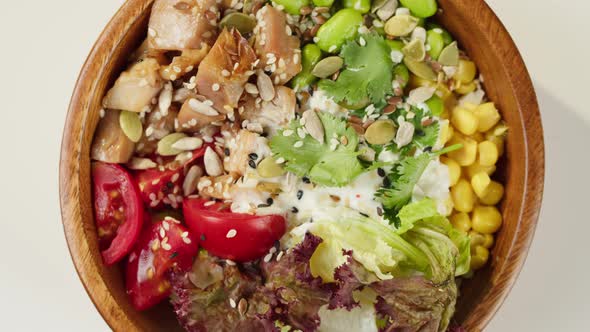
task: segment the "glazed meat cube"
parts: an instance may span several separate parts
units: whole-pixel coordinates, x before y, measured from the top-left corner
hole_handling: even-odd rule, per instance
[[[238,101],[244,90],[244,85],[248,80],[249,76],[253,74],[252,65],[256,59],[255,52],[237,30],[231,30],[224,29],[218,38],[211,50],[200,64],[196,77],[197,92],[213,103],[213,106],[218,112],[226,114],[237,108]]]
[[[148,35],[149,46],[154,49],[165,50],[171,50],[198,49],[203,48],[204,44],[212,44],[215,39],[217,22],[219,18],[219,11],[215,0],[155,0],[149,22]]]
[[[300,43],[298,38],[290,34],[287,27],[286,18],[284,13],[269,5],[267,5],[256,13],[258,24],[254,30],[256,37],[255,48],[260,60],[257,68],[272,72],[271,77],[275,85],[284,84],[301,71],[300,50]]]
[[[108,110],[100,121],[96,130],[91,149],[91,159],[109,163],[125,163],[129,161],[134,151],[135,144],[124,134],[119,124],[120,111],[116,110]]]
[[[264,131],[272,135],[279,129],[285,126],[294,118],[296,106],[296,97],[293,90],[284,86],[277,86],[275,89],[275,97],[269,101],[263,101],[256,103],[255,98],[249,95],[247,95],[243,111],[241,115],[241,119],[247,120],[252,123],[258,123],[263,127]]]

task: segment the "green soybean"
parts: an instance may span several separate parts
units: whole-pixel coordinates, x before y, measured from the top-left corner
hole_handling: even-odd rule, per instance
[[[427,33],[427,45],[431,46],[430,47],[428,51],[428,53],[432,58],[436,60],[439,56],[445,46],[444,40],[442,34],[433,29],[434,30],[428,30]]]
[[[302,65],[302,71],[298,74],[292,79],[291,84],[294,90],[298,91],[314,83],[314,81],[318,78],[311,74],[311,72],[315,65],[321,60],[322,56],[322,52],[318,46],[314,44],[308,44],[303,47],[302,52],[302,57],[301,61]]]
[[[353,9],[346,8],[338,11],[325,23],[319,29],[316,36],[318,39],[317,44],[321,50],[331,53],[337,53],[346,40],[350,40],[355,38],[358,32],[358,28],[363,24],[363,17],[361,13]]]
[[[433,30],[440,32],[442,36],[444,43],[445,47],[453,42],[453,38],[449,32],[441,27],[439,24],[429,22],[426,24],[426,28],[430,30]],[[439,30],[434,30],[436,29],[438,29]]]
[[[342,3],[344,8],[350,8],[355,10],[363,14],[368,13],[371,9],[371,1],[369,0],[343,0]]]
[[[402,88],[405,88],[408,83],[410,78],[410,74],[408,68],[403,64],[399,64],[393,68],[393,75],[394,79],[399,81]]]
[[[390,48],[391,50],[395,50],[401,52],[404,46],[405,46],[403,42],[399,40],[386,40],[386,42]]]
[[[292,15],[300,15],[300,9],[304,7],[309,5],[310,1],[311,0],[272,0],[277,4],[283,6],[286,12]]]
[[[333,5],[334,1],[335,0],[313,0],[314,5],[317,7],[330,7]]]
[[[425,18],[430,17],[436,14],[438,8],[436,0],[400,0],[401,4],[405,7],[409,9],[414,16],[421,18]]]
[[[425,103],[429,108],[433,116],[440,116],[444,111],[444,103],[442,99],[438,96],[435,94],[428,100]]]

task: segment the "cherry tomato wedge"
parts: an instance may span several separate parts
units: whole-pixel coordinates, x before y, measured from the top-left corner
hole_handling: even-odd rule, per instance
[[[99,238],[99,245],[104,262],[108,265],[115,264],[131,251],[140,233],[144,218],[144,211],[138,188],[129,173],[119,165],[100,162],[93,162],[92,169],[95,220]]]
[[[207,145],[203,145],[203,147],[193,151],[191,158],[181,165],[174,161],[169,163],[165,166],[136,172],[135,177],[139,186],[142,198],[146,205],[153,209],[157,209],[162,208],[166,205],[170,206],[175,209],[179,207],[179,202],[182,195],[182,186],[186,173],[190,167],[195,164],[198,159],[204,155]]]
[[[175,219],[167,217],[162,221],[146,225],[133,252],[129,255],[126,272],[126,282],[127,292],[130,297],[135,308],[139,310],[145,310],[155,305],[170,295],[171,286],[168,280],[168,271],[173,267],[186,271],[191,268],[193,259],[198,251],[197,238],[192,236],[188,230]]]
[[[215,256],[241,262],[251,261],[262,257],[267,254],[269,250],[282,236],[286,230],[286,225],[284,217],[279,215],[272,215],[260,216],[245,214],[232,213],[227,206],[221,203],[216,203],[199,198],[192,198],[183,200],[183,212],[187,226],[192,230],[199,240],[199,244]]]

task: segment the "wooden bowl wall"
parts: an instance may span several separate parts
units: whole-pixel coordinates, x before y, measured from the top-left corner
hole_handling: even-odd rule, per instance
[[[460,42],[477,64],[485,79],[485,87],[489,98],[497,104],[510,129],[505,158],[498,172],[499,176],[506,183],[506,194],[502,206],[504,221],[492,252],[492,263],[463,283],[456,318],[469,331],[478,331],[484,328],[498,309],[513,285],[523,264],[534,233],[542,197],[544,173],[544,148],[542,127],[534,90],[529,75],[517,49],[505,28],[483,0],[438,0],[444,12],[438,19]],[[132,308],[125,292],[122,269],[118,267],[108,268],[103,265],[99,252],[92,210],[89,149],[98,120],[102,96],[126,64],[126,58],[141,42],[146,34],[152,0],[128,0],[117,13],[100,36],[82,69],[71,100],[63,136],[60,167],[60,189],[63,226],[71,254],[81,280],[95,305],[112,329],[118,331],[172,331],[180,329],[169,306],[165,304],[146,312],[138,312]]]

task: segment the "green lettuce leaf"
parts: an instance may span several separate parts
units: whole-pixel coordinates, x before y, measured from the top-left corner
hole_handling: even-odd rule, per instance
[[[287,129],[294,132],[290,136],[283,136],[284,130],[280,131],[270,140],[270,146],[276,158],[284,158],[286,162],[285,169],[301,177],[307,176],[315,183],[327,186],[343,186],[349,183],[364,171],[363,167],[357,157],[357,150],[359,139],[354,129],[350,128],[344,120],[323,112],[317,112],[323,125],[325,133],[325,139],[323,144],[308,135],[302,139],[297,135],[297,130],[302,127],[298,120],[292,121]],[[339,139],[343,136],[347,138],[348,144],[338,144],[335,150],[330,149],[331,139],[335,138]],[[299,141],[303,142],[302,146],[297,148],[293,146]]]

